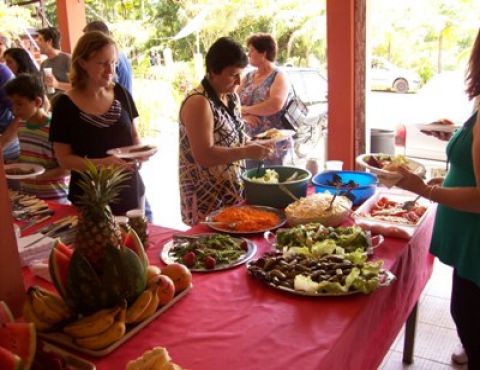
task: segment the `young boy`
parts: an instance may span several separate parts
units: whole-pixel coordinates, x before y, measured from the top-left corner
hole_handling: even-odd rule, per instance
[[[45,167],[45,172],[35,177],[20,181],[21,190],[27,193],[35,195],[43,199],[48,199],[66,202],[67,197],[68,171],[60,168],[53,152],[53,144],[48,140],[50,123],[50,118],[42,107],[45,94],[42,81],[37,77],[27,74],[20,74],[5,86],[6,93],[12,103],[12,108],[15,119],[0,138],[1,144],[6,144],[17,136],[20,142],[20,153],[19,162],[37,164]]]

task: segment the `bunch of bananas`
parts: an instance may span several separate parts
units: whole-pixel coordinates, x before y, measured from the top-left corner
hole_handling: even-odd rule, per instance
[[[146,352],[140,357],[127,363],[126,370],[183,370],[180,366],[172,362],[167,350],[163,347],[156,347]]]
[[[101,310],[91,315],[82,318],[64,326],[63,331],[68,335],[73,338],[76,344],[84,348],[94,350],[98,350],[106,347],[114,343],[123,337],[126,332],[126,301],[121,305],[111,308]]]
[[[27,292],[27,297],[23,307],[23,314],[25,319],[35,325],[36,329],[42,332],[52,330],[61,323],[70,319],[73,314],[61,297],[52,292],[38,286],[31,286]]]
[[[141,322],[155,313],[160,303],[158,293],[159,288],[156,284],[152,286],[145,289],[129,308],[127,309],[126,314],[126,324],[135,324]]]

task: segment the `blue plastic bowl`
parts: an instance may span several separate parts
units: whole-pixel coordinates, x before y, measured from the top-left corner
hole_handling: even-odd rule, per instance
[[[342,183],[346,183],[352,179],[358,186],[358,187],[350,191],[354,198],[352,200],[354,206],[358,206],[374,194],[377,186],[378,180],[376,175],[367,172],[347,171],[326,171],[320,173],[313,177],[312,182],[314,185],[316,194],[328,191],[333,195],[336,191],[335,186],[326,185],[328,181],[333,181],[333,175],[336,174],[342,179]]]

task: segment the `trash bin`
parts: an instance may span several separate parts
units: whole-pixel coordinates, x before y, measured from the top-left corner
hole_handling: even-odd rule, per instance
[[[395,131],[391,130],[381,129],[371,129],[371,133],[370,137],[371,141],[370,146],[370,153],[383,153],[393,155],[395,154]]]

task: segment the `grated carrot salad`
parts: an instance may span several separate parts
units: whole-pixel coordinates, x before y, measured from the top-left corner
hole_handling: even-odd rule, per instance
[[[216,222],[221,222],[227,224],[235,223],[235,226],[231,229],[240,232],[247,232],[272,228],[280,222],[279,216],[273,212],[254,208],[247,206],[240,207],[232,207],[224,209],[212,219]]]

